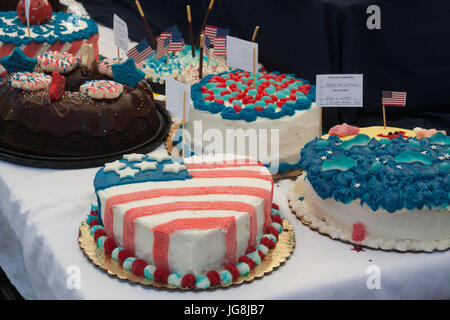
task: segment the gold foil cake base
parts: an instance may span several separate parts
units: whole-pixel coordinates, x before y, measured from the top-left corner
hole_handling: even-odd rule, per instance
[[[144,277],[135,275],[130,271],[123,269],[121,265],[110,257],[105,254],[104,250],[97,247],[93,237],[90,234],[90,227],[84,220],[79,229],[79,236],[78,240],[81,249],[87,258],[97,267],[106,272],[109,276],[133,283],[157,289],[184,291],[196,291],[213,290],[221,288],[227,288],[251,282],[256,279],[259,279],[275,270],[285,263],[292,253],[295,247],[295,234],[292,225],[285,219],[283,219],[283,232],[280,233],[275,248],[270,250],[266,257],[262,260],[261,264],[257,265],[247,276],[243,276],[227,285],[220,285],[206,289],[194,289],[175,287],[168,285],[158,283],[152,280],[149,280]]]

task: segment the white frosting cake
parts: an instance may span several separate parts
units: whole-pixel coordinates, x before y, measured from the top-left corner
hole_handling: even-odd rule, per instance
[[[185,138],[194,148],[194,153],[219,153],[223,152],[249,156],[267,165],[272,173],[280,173],[298,169],[301,148],[309,141],[319,134],[320,118],[320,111],[315,104],[315,86],[310,85],[306,80],[300,79],[292,75],[280,74],[276,72],[260,72],[254,75],[240,70],[208,76],[192,87],[191,94],[193,103],[190,107],[189,119],[186,128],[189,133]]]
[[[149,155],[128,155],[121,160],[108,164],[96,174],[95,185],[99,206],[99,213],[107,235],[114,238],[117,244],[130,251],[134,256],[160,268],[181,274],[191,273],[197,276],[228,263],[234,263],[248,248],[257,244],[263,235],[265,229],[272,223],[271,218],[273,182],[271,176],[266,168],[254,161],[241,157],[228,159],[220,155],[179,159],[173,159],[163,154],[151,154]]]
[[[215,145],[213,137],[207,133],[212,133],[219,132],[224,139],[222,147],[224,152],[250,156],[254,157],[266,164],[271,164],[271,167],[282,164],[295,166],[299,161],[301,148],[308,142],[318,135],[319,129],[319,119],[320,113],[318,108],[313,104],[310,110],[296,110],[294,116],[285,116],[279,119],[258,118],[252,122],[248,122],[244,120],[227,120],[222,118],[220,114],[216,114],[196,109],[191,103],[190,110],[190,120],[187,124],[186,129],[190,132],[193,143],[194,150],[203,150],[204,153],[214,152]],[[257,154],[252,154],[250,150],[256,150]],[[189,143],[189,137],[185,141]],[[227,145],[231,148],[229,151]],[[251,140],[254,136],[256,139]]]
[[[366,133],[351,136],[341,139],[335,136],[315,140],[307,144],[303,150],[301,164],[305,173],[299,177],[288,195],[289,203],[295,214],[305,223],[309,224],[311,228],[331,237],[359,245],[387,250],[408,251],[422,251],[445,250],[450,247],[449,175],[450,159],[449,138],[440,131],[429,138],[416,139],[413,131],[395,128],[369,127],[360,130]],[[409,137],[403,138],[406,133]],[[366,134],[371,134],[372,139]]]

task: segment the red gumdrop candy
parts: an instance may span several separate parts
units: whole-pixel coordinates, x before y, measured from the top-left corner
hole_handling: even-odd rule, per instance
[[[51,84],[49,88],[49,97],[53,100],[58,101],[65,91],[65,85],[66,81],[65,77],[60,74],[59,72],[55,71],[53,71]]]
[[[259,111],[263,111],[264,109],[264,107],[262,106],[256,106],[255,105],[254,110]]]
[[[200,89],[202,93],[206,93],[210,90],[205,86],[202,86]]]
[[[246,95],[246,93],[245,92],[241,92],[237,94],[236,97],[238,99],[243,99]]]
[[[147,265],[147,264],[144,260],[140,259],[138,259],[134,261],[132,265],[132,270],[133,274],[134,274],[138,276],[144,276],[144,270]]]
[[[218,83],[216,86],[222,88],[226,88],[226,84],[223,82]]]
[[[278,108],[281,108],[285,103],[286,102],[278,101],[276,102],[275,102]]]
[[[207,96],[203,99],[205,100],[214,101],[215,97],[213,94],[211,94]]]
[[[215,99],[214,101],[218,103],[224,104],[225,103],[223,99]]]
[[[208,271],[206,275],[208,278],[210,282],[211,286],[215,286],[220,284],[221,280],[220,276],[218,272],[214,270],[210,270],[212,271]]]
[[[352,239],[353,241],[357,241],[358,242],[363,241],[366,237],[366,232],[365,225],[362,223],[355,223],[354,225],[353,223]]]
[[[225,90],[221,92],[220,95],[223,96],[227,94],[230,94],[232,92],[228,90]]]
[[[181,286],[184,287],[191,288],[191,289],[195,288],[196,277],[192,274],[187,274],[182,278],[181,282]]]
[[[242,108],[240,105],[236,104],[234,105],[233,106],[233,107],[238,114],[241,110]]]

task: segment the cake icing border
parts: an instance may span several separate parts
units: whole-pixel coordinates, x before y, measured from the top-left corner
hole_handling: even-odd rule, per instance
[[[359,242],[353,241],[351,232],[343,229],[332,223],[323,221],[313,214],[311,213],[304,200],[299,199],[299,195],[294,191],[295,185],[288,191],[287,197],[290,209],[293,214],[306,226],[312,230],[329,237],[334,240],[340,240],[340,241],[362,247],[366,247],[372,249],[387,251],[402,252],[400,253],[409,252],[418,253],[422,252],[445,251],[450,248],[450,238],[446,240],[425,241],[415,240],[411,240],[391,239],[389,240],[373,237],[367,234],[364,240]],[[304,179],[304,174],[303,174],[296,179]]]
[[[171,284],[169,278],[175,274],[170,274],[167,283],[160,283],[143,275],[136,274],[133,265],[138,260],[133,257],[128,257],[121,263],[113,258],[114,252],[109,256],[105,251],[103,246],[106,240],[106,236],[98,236],[95,242],[96,233],[103,234],[103,227],[97,223],[98,219],[98,210],[91,204],[91,211],[86,220],[80,225],[78,240],[80,248],[88,259],[97,267],[106,272],[111,276],[116,278],[156,289],[165,289],[171,291],[177,290],[182,291],[194,291],[213,290],[221,288],[227,288],[250,282],[256,279],[259,279],[277,269],[284,264],[291,255],[295,247],[295,234],[292,226],[287,219],[283,218],[278,206],[273,203],[273,211],[272,216],[278,215],[282,221],[281,229],[278,235],[270,234],[263,235],[261,239],[270,239],[267,241],[260,241],[257,246],[256,250],[252,251],[241,256],[235,267],[239,274],[237,279],[232,278],[228,283],[222,283],[215,285],[204,285],[210,283],[207,276],[193,277],[200,286],[190,287],[183,286],[182,279],[185,275],[177,279],[179,281],[178,286]],[[273,241],[273,246],[266,247],[262,242],[269,245]]]

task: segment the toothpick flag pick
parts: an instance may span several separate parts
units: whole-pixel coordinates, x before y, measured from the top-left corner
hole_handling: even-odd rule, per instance
[[[156,38],[157,42],[157,47],[156,58],[157,60],[168,54],[171,40],[171,34],[166,32],[163,32]]]
[[[383,115],[384,129],[386,129],[386,116],[385,107],[386,105],[393,106],[401,106],[405,107],[406,105],[406,92],[390,91],[382,91],[382,107]]]
[[[174,27],[169,28],[166,32],[172,33],[171,34],[171,42],[169,46],[169,51],[172,52],[176,52],[181,51],[183,47],[183,43],[182,34],[177,25],[172,26]]]
[[[135,47],[131,48],[127,53],[128,58],[134,58],[134,59],[137,65],[138,64],[143,61],[154,52],[146,38],[141,41]]]
[[[214,45],[214,43],[217,33],[218,28],[214,26],[206,25],[205,28],[204,33],[210,40],[211,45]]]
[[[214,55],[217,56],[226,56],[227,52],[226,45],[226,36],[230,34],[230,29],[228,29],[218,28],[214,44]]]

